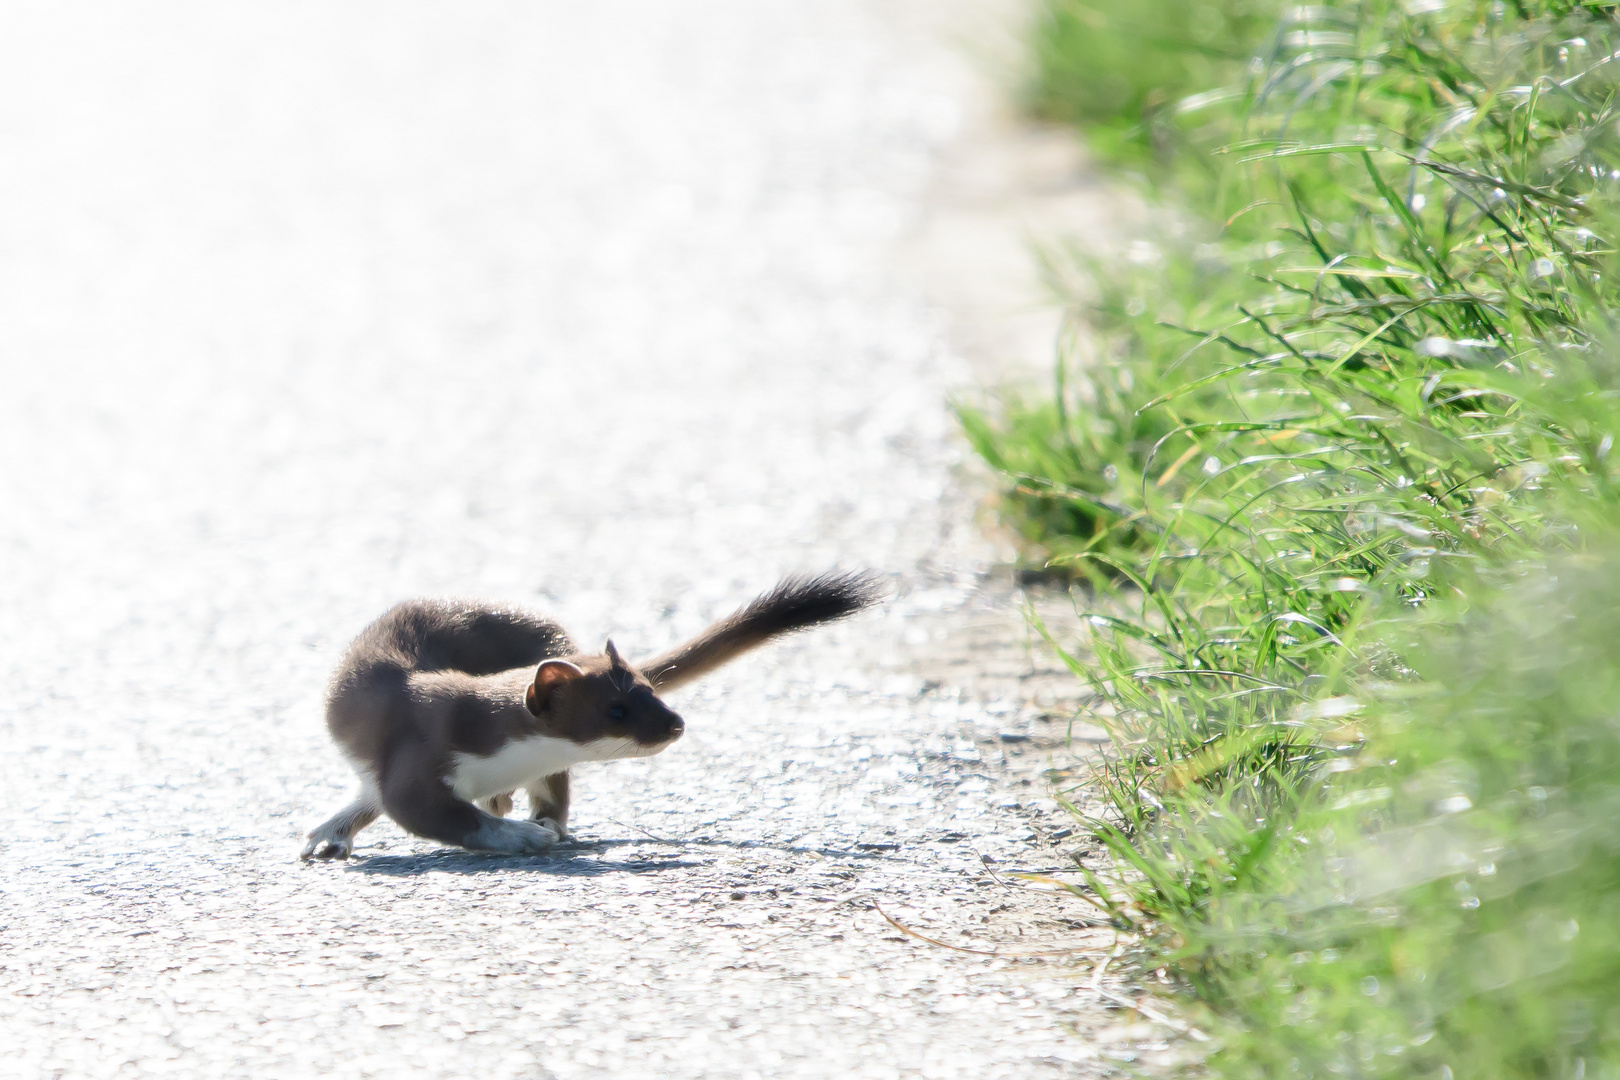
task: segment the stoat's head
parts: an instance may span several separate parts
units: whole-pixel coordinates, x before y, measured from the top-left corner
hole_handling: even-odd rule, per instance
[[[626,663],[610,640],[601,656],[579,655],[546,661],[540,665],[524,699],[529,712],[544,723],[547,734],[599,750],[601,757],[649,756],[667,747],[684,733],[684,720],[657,697],[648,679]]]

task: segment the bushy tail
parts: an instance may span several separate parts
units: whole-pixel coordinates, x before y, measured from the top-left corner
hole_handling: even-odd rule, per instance
[[[702,676],[775,637],[852,615],[876,603],[885,595],[879,576],[871,572],[843,573],[831,572],[812,577],[796,576],[783,579],[773,589],[684,644],[638,666],[655,687],[661,691],[677,687]]]

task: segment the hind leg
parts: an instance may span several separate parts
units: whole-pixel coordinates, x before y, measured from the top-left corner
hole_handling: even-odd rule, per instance
[[[315,857],[320,859],[347,858],[352,852],[354,835],[375,821],[383,810],[375,790],[370,784],[364,784],[359,798],[310,832],[300,857],[305,860]]]
[[[394,821],[413,834],[473,850],[522,855],[541,854],[551,847],[560,839],[554,830],[537,823],[494,816],[455,796],[436,773],[402,768],[384,777],[382,785],[382,806]]]

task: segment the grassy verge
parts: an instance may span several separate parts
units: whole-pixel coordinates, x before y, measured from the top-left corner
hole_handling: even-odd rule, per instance
[[[1610,4],[1416,1],[1302,8],[1205,0],[1174,6],[1047,0],[1035,34],[1038,105],[1081,123],[1110,160],[1155,169],[1157,194],[1204,228],[1196,243],[1157,238],[1157,257],[1111,270],[1089,316],[1105,355],[1087,366],[1063,362],[1050,399],[961,415],[972,443],[1008,479],[1004,509],[1036,552],[1077,576],[1094,635],[1072,666],[1112,708],[1117,751],[1102,781],[1115,813],[1093,824],[1115,859],[1097,882],[1118,921],[1141,935],[1144,965],[1167,967],[1218,1043],[1208,1064],[1218,1075],[1620,1076],[1620,629],[1620,506],[1611,451],[1620,416],[1613,194],[1620,185],[1620,25]]]

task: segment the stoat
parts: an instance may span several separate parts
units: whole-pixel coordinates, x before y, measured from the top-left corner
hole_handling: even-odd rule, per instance
[[[829,573],[814,577],[792,577],[684,644],[637,666],[626,662],[610,640],[601,655],[580,652],[556,621],[515,609],[465,602],[422,600],[402,602],[366,628],[351,645],[331,680],[326,715],[329,732],[361,780],[357,799],[309,833],[302,858],[348,857],[356,834],[384,812],[410,833],[470,849],[513,854],[539,854],[567,836],[570,767],[578,763],[658,754],[681,736],[685,722],[656,696],[706,674],[774,637],[851,615],[877,602],[882,593],[876,575]],[[505,818],[517,788],[526,789],[532,808],[528,821]]]

